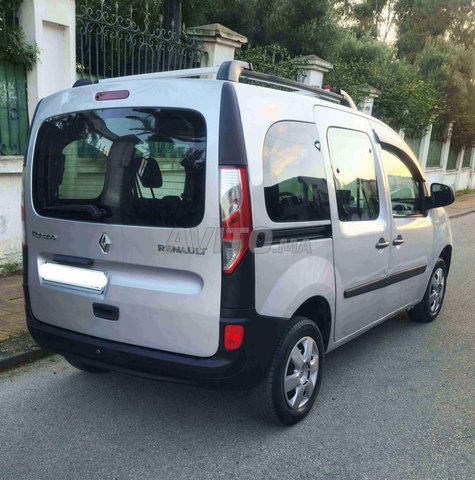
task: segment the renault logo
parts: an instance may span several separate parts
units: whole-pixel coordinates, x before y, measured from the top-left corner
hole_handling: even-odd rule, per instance
[[[108,253],[110,249],[111,245],[111,241],[109,237],[104,233],[100,236],[99,243],[101,249],[103,253]]]

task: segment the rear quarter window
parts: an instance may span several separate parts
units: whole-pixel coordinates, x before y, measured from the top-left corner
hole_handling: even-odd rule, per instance
[[[203,219],[205,190],[206,145],[206,128],[204,119],[199,113],[187,110],[147,108],[116,108],[72,113],[47,119],[40,127],[35,147],[33,179],[34,206],[40,215],[51,217],[129,225],[177,227],[194,227]]]
[[[310,123],[291,121],[280,121],[271,126],[265,137],[263,155],[263,172],[265,203],[267,212],[270,219],[275,222],[299,222],[325,220],[330,219],[327,183],[322,155],[316,145],[317,137],[316,126]]]

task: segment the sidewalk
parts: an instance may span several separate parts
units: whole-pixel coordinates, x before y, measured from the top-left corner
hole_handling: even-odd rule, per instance
[[[15,275],[10,277],[0,278],[0,342],[7,339],[23,335],[27,333],[24,310],[22,286],[22,275]]]
[[[22,281],[22,275],[15,275],[10,277],[0,278],[0,371],[7,361],[9,366],[14,365],[11,361],[12,356],[16,356],[19,360],[24,361],[38,356],[41,352],[29,335],[26,326],[23,302]],[[451,219],[470,213],[475,212],[475,192],[456,197],[455,203],[446,208]]]
[[[14,275],[7,277],[0,277],[0,371],[4,370],[45,355],[47,352],[36,344],[30,336],[27,330],[25,319],[23,300],[22,279],[22,275]]]
[[[456,196],[455,202],[451,205],[445,208],[451,218],[455,218],[475,211],[475,192],[469,193],[458,196]]]

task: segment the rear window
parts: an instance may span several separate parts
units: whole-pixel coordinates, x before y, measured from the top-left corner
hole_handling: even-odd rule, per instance
[[[190,227],[198,225],[204,216],[206,129],[203,117],[197,112],[185,110],[149,108],[121,108],[78,112],[49,118],[42,124],[37,137],[34,161],[34,205],[39,214],[50,217],[128,225],[175,227]]]

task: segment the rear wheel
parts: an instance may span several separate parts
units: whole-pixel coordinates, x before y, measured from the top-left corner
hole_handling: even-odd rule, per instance
[[[428,323],[433,321],[438,315],[442,307],[445,295],[447,280],[447,268],[443,259],[439,258],[433,270],[424,296],[421,302],[408,312],[412,320],[423,323]]]
[[[74,367],[82,371],[90,373],[105,373],[109,372],[109,370],[87,364],[84,363],[71,358],[65,357],[68,363],[69,363]]]
[[[304,419],[312,408],[320,388],[323,368],[323,341],[320,331],[314,323],[305,317],[296,316],[291,319],[289,326],[279,342],[264,380],[254,391],[256,407],[260,414],[267,420],[282,425],[293,425]]]

